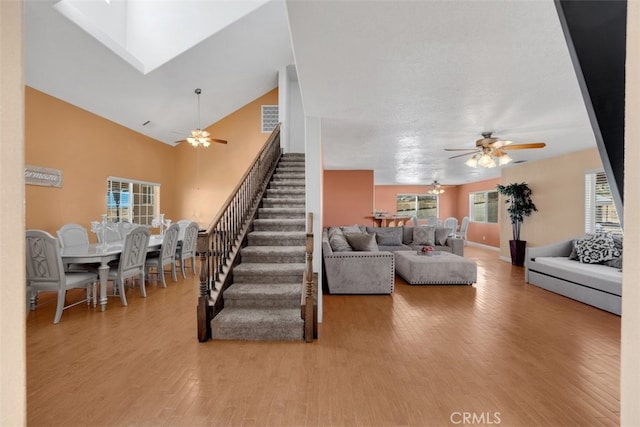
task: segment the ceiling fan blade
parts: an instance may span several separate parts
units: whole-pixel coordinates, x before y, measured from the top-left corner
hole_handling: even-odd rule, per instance
[[[460,154],[447,158],[449,159],[453,159],[466,156],[477,153],[479,153],[482,151],[480,150],[475,150],[473,151],[469,151],[465,153]]]
[[[213,138],[209,138],[214,142],[215,142],[223,144],[227,144],[229,142],[226,140]]]
[[[488,145],[492,148],[499,149],[509,145],[512,144],[512,141],[508,140],[499,140],[492,143]]]
[[[504,150],[508,150],[529,149],[545,148],[546,144],[542,142],[538,142],[536,143],[517,144],[500,147]]]

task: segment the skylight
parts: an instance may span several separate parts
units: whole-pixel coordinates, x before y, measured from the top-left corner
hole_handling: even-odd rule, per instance
[[[53,7],[99,41],[143,74],[146,74],[160,66],[258,8],[270,0],[235,1],[227,0],[205,1],[137,0],[62,0]]]

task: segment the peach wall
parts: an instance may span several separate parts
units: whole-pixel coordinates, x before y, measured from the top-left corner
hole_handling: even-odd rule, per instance
[[[233,191],[238,182],[263,146],[269,135],[261,132],[261,105],[278,105],[278,90],[274,89],[207,128],[214,138],[224,139],[228,141],[227,145],[214,143],[208,148],[195,148],[184,141],[174,149],[175,163],[175,178],[178,191],[175,198],[175,208],[177,215],[197,221],[202,227],[206,227]]]
[[[396,213],[397,203],[397,194],[426,194],[431,186],[423,185],[417,185],[413,186],[403,185],[376,185],[374,190],[375,192],[375,209],[379,211],[384,211],[392,214]],[[442,186],[446,191],[439,196],[439,217],[442,219],[451,216],[457,217],[457,198],[458,190],[456,186]],[[462,219],[458,218],[459,222]]]
[[[511,167],[503,168],[501,183],[504,185],[515,182],[526,182],[532,190],[532,198],[539,211],[524,219],[521,231],[521,239],[528,241],[527,246],[537,246],[584,234],[584,173],[588,170],[603,168],[597,149],[593,148],[553,158]],[[501,225],[500,253],[503,258],[510,258],[508,241],[513,238],[506,207],[501,197],[500,221]]]
[[[261,104],[278,104],[277,88],[207,128],[215,137],[229,140],[228,145],[214,144],[206,149],[196,149],[186,143],[173,147],[142,135],[110,121],[26,86],[25,113],[25,164],[63,170],[63,188],[56,188],[27,185],[25,198],[26,227],[42,229],[54,233],[63,224],[73,222],[89,227],[90,221],[98,219],[105,210],[106,177],[113,176],[157,183],[161,184],[161,212],[173,220],[187,218],[196,219],[204,227],[212,220],[266,140],[269,135],[261,133]]]
[[[370,224],[371,220],[367,217],[372,215],[374,197],[373,170],[324,170],[323,175],[323,227],[358,224]]]
[[[496,185],[500,183],[500,178],[487,180],[466,184],[458,186],[457,213],[460,222],[461,218],[470,214],[469,195],[472,192],[487,191],[496,190]],[[472,222],[469,226],[467,235],[468,241],[495,247],[500,247],[500,224],[493,224]]]
[[[174,149],[169,146],[29,87],[25,87],[25,164],[63,170],[63,187],[59,188],[25,185],[26,227],[42,229],[54,234],[61,225],[72,222],[89,227],[90,221],[98,219],[105,210],[106,185],[108,176],[114,176],[152,182],[161,183],[161,210],[169,218],[175,218],[177,214],[174,204],[176,188],[172,153]]]

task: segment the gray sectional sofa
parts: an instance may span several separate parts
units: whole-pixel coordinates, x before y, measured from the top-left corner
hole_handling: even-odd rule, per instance
[[[529,283],[618,315],[621,314],[622,269],[608,265],[583,263],[578,260],[569,259],[577,239],[568,239],[550,245],[527,248],[525,262],[525,279]]]
[[[389,294],[393,292],[395,272],[395,262],[394,251],[409,251],[416,250],[425,245],[414,241],[414,227],[405,226],[399,227],[369,227],[360,225],[358,226],[324,228],[322,236],[323,264],[325,283],[328,291],[333,294]],[[463,257],[464,245],[463,239],[448,236],[450,230],[442,228],[442,230],[433,230],[434,238],[433,245],[436,250],[449,252]],[[346,234],[352,241],[347,241]]]

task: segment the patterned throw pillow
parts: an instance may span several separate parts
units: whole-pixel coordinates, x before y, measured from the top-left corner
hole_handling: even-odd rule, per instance
[[[350,246],[356,251],[379,251],[376,241],[376,234],[360,233],[344,233],[345,236]]]
[[[413,232],[413,240],[412,244],[417,245],[427,245],[431,246],[435,245],[435,232],[436,226],[421,226],[419,227],[414,227]]]
[[[576,246],[576,251],[580,262],[592,264],[604,262],[620,256],[620,252],[616,248],[612,235],[609,233],[601,233],[584,239]]]

